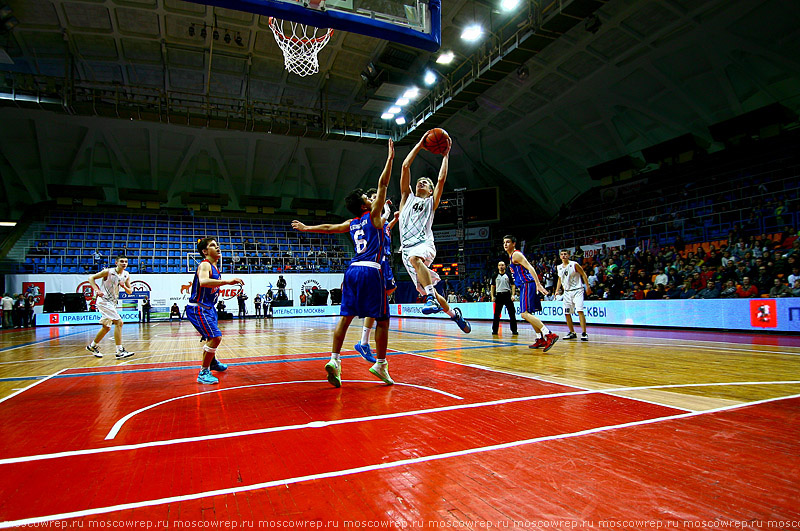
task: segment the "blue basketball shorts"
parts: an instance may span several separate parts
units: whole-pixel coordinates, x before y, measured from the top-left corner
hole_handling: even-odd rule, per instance
[[[383,275],[380,265],[374,262],[354,262],[346,269],[342,286],[342,297],[340,314],[344,316],[372,317],[378,320],[388,319],[389,315]]]
[[[393,271],[387,259],[381,260],[381,267],[384,281],[385,291],[388,293],[394,291],[397,287],[396,282],[393,275]]]
[[[533,313],[542,311],[542,307],[538,292],[537,291],[535,282],[527,282],[519,286],[520,292],[520,313]]]
[[[223,336],[218,328],[217,319],[217,312],[212,308],[208,308],[197,305],[189,304],[186,308],[186,314],[188,319],[195,328],[200,334],[203,341]]]

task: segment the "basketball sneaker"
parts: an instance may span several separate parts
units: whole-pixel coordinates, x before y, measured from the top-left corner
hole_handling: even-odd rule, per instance
[[[587,341],[588,343],[589,339],[587,333],[582,333],[581,337],[581,341]]]
[[[337,388],[341,387],[341,367],[340,363],[332,359],[325,365],[325,369],[328,375],[327,378],[330,384]]]
[[[388,363],[376,363],[368,370],[373,374],[379,378],[388,385],[393,385],[394,383],[388,372]]]
[[[567,340],[576,339],[577,337],[577,335],[573,332],[569,332],[569,333],[565,335],[562,339]]]
[[[534,349],[543,347],[546,343],[545,339],[541,337],[538,337],[534,343],[530,345],[529,344],[529,348]]]
[[[115,357],[118,359],[122,359],[130,357],[134,355],[136,353],[127,351],[124,347],[117,349],[117,351]]]
[[[102,358],[104,356],[103,355],[100,351],[98,346],[96,346],[86,345],[86,350],[92,353],[93,353],[94,356],[98,358]]]
[[[354,345],[355,350],[367,361],[374,364],[377,360],[373,355],[370,348],[369,344],[362,344],[359,342]]]
[[[453,309],[455,315],[451,318],[459,327],[464,333],[471,333],[471,327],[470,323],[463,318],[461,310],[458,307]]]
[[[219,379],[213,376],[208,368],[202,368],[199,373],[197,380],[198,383],[205,384],[215,384],[219,383]]]
[[[551,349],[554,344],[558,341],[559,337],[557,334],[553,333],[545,335],[545,343],[544,347],[543,352],[546,352]]]
[[[210,370],[221,372],[227,370],[228,366],[227,364],[221,363],[215,358],[211,362],[210,366]]]
[[[428,295],[422,309],[422,312],[424,315],[428,315],[440,312],[441,308],[437,303],[435,299],[432,295]]]

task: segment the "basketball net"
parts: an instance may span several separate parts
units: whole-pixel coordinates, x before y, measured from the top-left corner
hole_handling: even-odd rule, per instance
[[[315,74],[319,71],[318,53],[328,42],[333,33],[333,29],[322,29],[302,24],[269,17],[269,24],[276,41],[283,53],[287,70],[300,76],[305,76]]]

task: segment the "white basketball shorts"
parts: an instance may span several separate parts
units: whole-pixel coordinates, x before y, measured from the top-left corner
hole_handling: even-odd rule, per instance
[[[573,314],[577,312],[584,312],[584,292],[583,288],[578,290],[568,291],[564,291],[563,301],[563,305],[565,313]]]
[[[419,293],[425,295],[425,287],[420,284],[417,278],[416,270],[410,262],[410,258],[415,256],[421,258],[429,269],[436,255],[436,250],[433,242],[425,242],[412,247],[402,249],[402,257],[403,263],[407,271],[417,288]],[[436,272],[431,270],[430,273],[432,285],[436,285],[440,281],[440,277]]]

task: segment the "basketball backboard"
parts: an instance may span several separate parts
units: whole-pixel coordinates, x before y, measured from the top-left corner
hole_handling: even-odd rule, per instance
[[[317,27],[357,33],[430,51],[437,51],[441,44],[441,0],[189,0],[193,2],[264,15]]]

